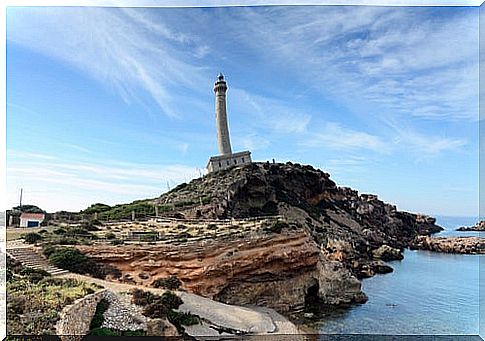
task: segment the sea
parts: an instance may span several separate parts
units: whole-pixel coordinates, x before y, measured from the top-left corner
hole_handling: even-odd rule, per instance
[[[369,298],[367,303],[329,313],[319,319],[316,326],[321,334],[370,334],[393,335],[476,335],[485,331],[485,300],[482,300],[482,314],[484,318],[480,322],[480,292],[485,293],[485,255],[467,255],[447,254],[424,251],[404,250],[404,260],[388,262],[395,269],[393,273],[375,276],[362,281],[363,290]],[[436,223],[446,229],[434,236],[485,236],[485,232],[459,232],[455,229],[462,226],[472,226],[478,221],[478,217],[451,217],[439,216]],[[480,261],[484,272],[481,289],[479,283]]]

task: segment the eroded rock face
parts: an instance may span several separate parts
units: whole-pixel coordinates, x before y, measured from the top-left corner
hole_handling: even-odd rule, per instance
[[[124,279],[140,285],[149,286],[157,279],[175,275],[182,281],[184,290],[231,304],[252,304],[270,307],[281,312],[302,309],[310,288],[317,291],[319,296],[325,303],[332,304],[347,303],[365,300],[360,283],[340,262],[326,259],[323,253],[305,229],[295,231],[286,231],[279,234],[261,234],[252,239],[247,238],[193,243],[189,245],[175,246],[166,245],[150,246],[127,245],[117,246],[78,246],[81,251],[96,260],[113,265],[122,271]]]

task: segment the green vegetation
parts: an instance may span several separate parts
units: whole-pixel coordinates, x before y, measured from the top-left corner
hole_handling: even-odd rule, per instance
[[[289,227],[289,225],[285,222],[280,221],[276,221],[268,226],[266,228],[267,231],[275,233],[281,233],[282,229],[290,228]]]
[[[107,264],[101,264],[97,263],[76,249],[67,247],[57,247],[51,245],[43,247],[43,251],[50,263],[60,268],[65,269],[77,273],[90,275],[94,277],[103,279],[107,277],[108,275],[114,278],[118,278],[121,277],[121,271],[115,267]]]
[[[111,240],[116,239],[116,235],[112,232],[108,233],[105,235],[105,237],[106,239]]]
[[[94,204],[93,204],[81,212],[81,213],[86,214],[92,214],[99,213],[107,211],[111,209],[111,206],[101,203],[96,203]]]
[[[13,211],[17,211],[29,213],[44,213],[46,212],[37,206],[33,205],[23,205],[21,206],[17,206],[12,208]]]
[[[143,307],[143,315],[152,318],[167,318],[170,322],[176,326],[179,331],[183,331],[183,325],[191,325],[200,323],[200,318],[196,315],[189,313],[175,311],[174,309],[178,309],[183,302],[179,297],[172,292],[168,291],[161,295],[162,296],[154,294],[137,289],[132,291],[132,302]]]
[[[104,221],[108,220],[112,220],[131,219],[132,211],[134,211],[137,218],[144,217],[151,215],[155,215],[155,205],[151,204],[151,199],[144,200],[140,200],[127,204],[123,204],[112,206],[101,204],[96,204],[92,205],[81,213],[90,214],[98,213],[98,219]],[[158,207],[160,212],[164,212],[169,210],[172,208],[168,205],[162,205]]]
[[[158,279],[152,282],[151,286],[155,288],[162,288],[172,290],[176,290],[180,287],[182,283],[181,282],[175,275],[171,275],[171,276],[162,279]]]
[[[181,329],[183,325],[187,326],[197,324],[201,323],[200,322],[200,317],[196,315],[190,313],[171,310],[168,314],[167,317],[170,322],[174,325],[175,325],[178,330],[182,330]]]
[[[103,317],[104,312],[108,309],[109,305],[109,303],[105,298],[101,299],[99,303],[97,304],[95,313],[91,321],[90,327],[90,331],[96,328],[100,328],[104,321],[104,315]]]
[[[55,334],[55,330],[54,326],[58,319],[59,312],[67,305],[71,304],[77,299],[94,292],[100,288],[100,287],[93,284],[89,284],[71,279],[52,278],[45,272],[24,267],[7,256],[7,281],[6,285],[7,297],[7,331],[8,335],[32,335]]]
[[[39,234],[34,232],[30,232],[32,233],[28,233],[23,236],[26,243],[33,244],[42,239],[42,235]]]

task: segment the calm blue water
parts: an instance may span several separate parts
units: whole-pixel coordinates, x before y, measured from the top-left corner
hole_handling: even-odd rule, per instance
[[[484,256],[468,255],[457,255],[405,250],[404,260],[389,263],[394,269],[393,274],[379,275],[363,280],[363,291],[369,296],[369,301],[365,304],[341,311],[326,317],[319,324],[320,333],[364,334],[479,334],[479,261]],[[462,218],[438,217],[438,224],[447,229],[440,235],[474,235],[469,232],[455,233],[454,229],[460,226],[470,226],[475,224],[477,218]],[[481,328],[485,331],[485,324]]]

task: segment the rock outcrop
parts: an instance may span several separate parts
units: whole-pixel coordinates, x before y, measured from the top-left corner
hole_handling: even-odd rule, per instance
[[[481,232],[485,231],[485,221],[483,220],[473,225],[475,226],[467,227],[463,226],[458,228],[457,231],[477,231]]]
[[[438,237],[418,236],[411,246],[412,249],[428,250],[431,251],[447,253],[472,254],[485,254],[485,239],[478,237]]]
[[[151,245],[88,246],[77,246],[81,251],[97,261],[111,264],[121,270],[125,281],[150,287],[155,280],[174,275],[180,279],[185,290],[229,304],[250,304],[270,307],[282,312],[302,309],[305,304],[305,299],[310,295],[318,296],[323,303],[336,304],[366,301],[366,296],[362,293],[360,283],[342,263],[325,257],[326,256],[304,228],[276,233],[263,233],[247,238],[230,238],[208,241],[193,242],[186,245]]]
[[[316,243],[328,253],[337,252],[336,258],[355,270],[355,274],[359,273],[358,267],[364,262],[373,258],[372,251],[384,245],[397,249],[407,248],[417,235],[429,235],[442,230],[432,217],[400,211],[393,205],[385,203],[375,195],[363,194],[346,187],[338,187],[330,178],[329,174],[312,167],[289,163],[284,164],[254,163],[243,167],[238,167],[210,174],[182,185],[154,200],[155,204],[172,205],[174,215],[190,218],[222,218],[280,214],[301,228],[307,229]],[[343,249],[334,249],[335,243],[345,245]]]

